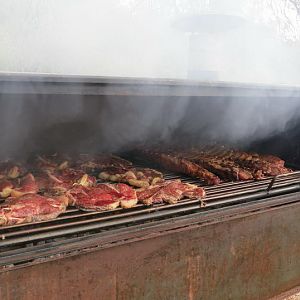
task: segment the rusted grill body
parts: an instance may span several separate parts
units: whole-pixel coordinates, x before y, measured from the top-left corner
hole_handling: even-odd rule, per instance
[[[35,258],[44,258],[48,248],[51,249],[63,244],[73,243],[86,238],[92,238],[106,232],[113,232],[123,228],[137,228],[142,224],[149,224],[165,220],[172,219],[201,212],[206,212],[218,208],[224,208],[252,202],[252,201],[269,198],[273,196],[286,194],[300,191],[300,172],[295,172],[290,174],[278,176],[275,181],[271,178],[259,181],[228,183],[224,183],[219,186],[206,187],[207,195],[204,201],[184,199],[173,205],[161,204],[156,204],[150,207],[140,204],[133,208],[125,210],[120,208],[112,211],[102,212],[86,212],[73,208],[69,208],[66,213],[54,220],[39,222],[32,224],[23,224],[5,227],[0,228],[0,236],[2,240],[0,246],[0,251],[2,258],[0,263],[3,268],[15,265],[20,266]],[[164,177],[167,179],[175,179],[180,178],[183,182],[196,184],[204,186],[197,179],[193,179],[179,175],[166,173]],[[56,254],[52,250],[50,255],[57,254],[61,254],[61,248]]]
[[[300,170],[290,174],[264,179],[260,181],[230,182],[206,188],[207,196],[204,202],[197,200],[182,200],[174,205],[161,204],[148,207],[139,204],[134,208],[126,210],[122,209],[106,212],[85,212],[72,208],[55,220],[0,228],[0,299],[65,298],[88,299],[199,299],[266,299],[300,284],[300,227],[299,223],[300,205]],[[199,101],[209,98],[210,102],[216,98],[244,97],[247,102],[251,97],[300,98],[300,91],[296,89],[270,87],[233,84],[211,84],[171,81],[93,78],[7,75],[0,78],[1,93],[0,101],[9,101],[24,98],[30,100],[33,95],[52,101],[72,101],[73,97],[79,97],[91,102],[92,109],[95,102],[110,101],[110,97],[126,100],[130,97],[144,97],[148,102],[163,97],[193,97]],[[299,144],[295,142],[286,150],[291,161],[297,165],[292,168],[297,170]],[[200,181],[180,175],[163,171],[166,179],[180,178],[184,182],[204,185]]]

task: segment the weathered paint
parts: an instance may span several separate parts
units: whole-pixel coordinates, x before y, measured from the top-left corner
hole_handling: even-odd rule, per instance
[[[199,227],[195,227],[169,234],[84,254],[0,273],[0,299],[14,300],[19,299],[157,299],[266,299],[296,286],[300,284],[300,202],[241,217],[228,219],[217,223]]]

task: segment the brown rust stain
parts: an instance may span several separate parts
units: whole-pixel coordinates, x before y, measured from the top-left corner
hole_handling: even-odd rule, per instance
[[[287,207],[277,211],[268,212],[198,228],[188,229],[184,231],[133,243],[37,265],[0,274],[0,299],[48,299],[170,299],[241,299],[246,300],[259,299],[265,299],[300,284],[300,225],[299,221],[300,209],[300,204],[295,207]]]

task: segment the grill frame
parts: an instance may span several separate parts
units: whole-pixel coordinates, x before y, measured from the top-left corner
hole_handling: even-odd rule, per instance
[[[140,233],[151,232],[150,236],[164,234],[164,232],[180,230],[183,221],[184,227],[208,223],[216,222],[218,218],[226,216],[229,210],[231,214],[242,214],[246,211],[250,212],[254,210],[269,209],[276,206],[291,204],[300,200],[300,171],[278,176],[275,179],[271,177],[258,181],[225,182],[215,186],[205,186],[200,180],[179,174],[161,170],[166,179],[180,179],[184,182],[195,184],[205,187],[207,195],[204,201],[184,199],[175,204],[156,204],[149,207],[139,204],[135,207],[127,210],[119,208],[112,211],[98,212],[84,212],[75,208],[69,208],[66,213],[53,220],[5,227],[0,228],[0,272],[81,253],[94,251],[100,248],[110,247],[135,240],[138,233],[138,239],[145,239]],[[135,166],[143,166],[140,161]]]
[[[157,296],[152,298],[172,298],[174,291],[184,298],[189,295],[195,298],[231,298],[235,296],[240,299],[267,299],[299,284],[299,241],[298,237],[299,229],[300,193],[291,189],[288,194],[274,195],[273,189],[261,191],[261,199],[254,199],[244,202],[242,198],[233,205],[226,205],[220,201],[214,205],[203,207],[194,213],[134,226],[122,228],[83,237],[49,243],[25,248],[13,254],[4,256],[0,253],[0,262],[4,264],[0,270],[0,299],[14,298],[31,299],[33,295],[39,298],[60,297],[64,299],[77,298],[84,293],[85,297],[97,298],[101,295],[109,299],[112,294],[121,299],[141,299],[145,294]],[[300,99],[300,88],[231,83],[206,83],[166,80],[158,80],[115,78],[90,78],[79,76],[64,76],[4,74],[0,78],[0,99],[6,101],[23,98],[30,99],[36,96],[50,96],[62,98],[75,95],[85,99],[102,99],[108,96],[149,96],[147,102],[157,96],[176,97],[193,97],[199,99],[207,97],[212,101],[218,98],[241,97],[243,101],[249,101],[253,97],[296,98]],[[163,272],[156,270],[161,267],[161,262],[165,262]],[[175,290],[172,280],[166,280],[168,274],[177,285]],[[234,253],[229,245],[241,251]],[[288,152],[298,152],[297,148]],[[161,290],[161,282],[165,284]],[[204,265],[199,264],[203,259]]]

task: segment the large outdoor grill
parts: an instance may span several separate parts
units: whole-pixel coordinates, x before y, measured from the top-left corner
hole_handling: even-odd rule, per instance
[[[97,118],[105,118],[101,106],[110,105],[110,111],[119,103],[149,103],[154,106],[163,101],[169,103],[190,100],[189,105],[200,109],[202,105],[213,103],[217,113],[222,105],[230,101],[273,101],[275,105],[287,105],[288,101],[300,101],[300,89],[294,88],[236,84],[188,82],[184,81],[73,77],[9,74],[3,74],[0,79],[0,104],[11,109],[8,103],[22,103],[22,114],[7,112],[20,119],[19,124],[29,124],[33,118],[32,135],[21,144],[13,143],[20,138],[14,133],[1,148],[3,158],[9,154],[19,157],[35,152],[71,149],[75,146],[77,151],[111,151],[133,162],[134,166],[151,167],[160,170],[166,179],[180,179],[184,182],[205,187],[207,195],[202,201],[184,199],[175,204],[156,204],[149,206],[139,204],[129,209],[118,208],[111,211],[85,211],[71,208],[54,220],[0,227],[0,299],[55,299],[62,297],[76,299],[260,299],[267,299],[300,285],[300,170],[298,121],[294,120],[286,129],[276,134],[247,144],[247,149],[279,155],[286,160],[287,164],[294,172],[256,181],[225,182],[214,186],[208,186],[200,180],[166,170],[144,158],[137,157],[129,150],[134,140],[115,146],[105,142],[108,134],[100,131]],[[60,123],[57,128],[54,111],[57,106],[64,110],[73,109],[77,103],[85,104],[79,108],[88,116],[85,120],[76,117]],[[194,131],[191,135],[183,134],[176,137],[175,144],[192,144],[198,137]],[[57,137],[50,128],[43,128],[43,119],[49,115],[51,126],[62,133]],[[1,120],[3,136],[5,130],[9,130],[8,118]],[[187,112],[187,120],[181,122],[187,126],[196,120]],[[116,113],[112,113],[107,119],[113,123]],[[93,136],[86,141],[82,137],[87,133]],[[153,136],[143,141],[147,145],[153,140]],[[114,129],[110,129],[109,135],[113,136]],[[49,110],[42,111],[46,103]],[[17,123],[12,130],[19,128]]]

